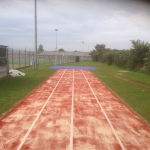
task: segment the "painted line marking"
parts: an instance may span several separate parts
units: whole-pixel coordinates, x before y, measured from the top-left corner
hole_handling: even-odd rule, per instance
[[[82,73],[90,88],[94,96],[102,111],[104,115],[112,130],[114,134],[120,145],[122,149],[123,150],[125,150],[125,148],[118,136],[112,124],[104,110],[99,101],[92,88],[90,84],[87,79],[82,70],[81,71]]]
[[[73,150],[73,126],[74,112],[74,69],[73,71],[73,75],[72,80],[73,78],[72,87],[72,99],[71,112],[71,124],[70,137],[70,150]]]
[[[25,142],[28,136],[33,128],[35,124],[39,118],[43,110],[47,104],[53,94],[59,83],[63,76],[66,71],[66,69],[61,76],[59,80],[53,90],[48,98],[44,104],[40,111],[37,115],[35,119],[31,125],[27,132],[23,138],[21,143],[19,145],[17,149],[18,150],[20,150]]]

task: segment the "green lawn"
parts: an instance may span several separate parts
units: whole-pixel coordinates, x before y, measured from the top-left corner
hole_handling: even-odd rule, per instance
[[[98,77],[110,88],[118,95],[123,99],[126,104],[130,106],[130,107],[144,118],[150,123],[150,76],[147,75],[142,73],[132,72],[120,72],[120,69],[113,67],[109,70],[110,67],[104,65],[100,65],[102,66],[98,67],[98,72],[94,71],[93,73]]]
[[[0,80],[0,116],[5,112],[9,110],[11,108],[19,101],[22,99],[35,88],[42,82],[47,78],[54,73],[55,70],[51,70],[49,69],[49,65],[39,65],[38,68],[38,70],[34,70],[33,68],[28,68],[20,70],[21,71],[27,74],[23,77],[10,77]]]
[[[97,70],[91,71],[121,98],[126,104],[148,122],[150,123],[150,75],[149,75],[142,73],[137,72],[133,72],[126,70],[121,69],[114,66],[109,66],[105,64],[97,63],[99,62],[83,61],[85,62],[70,63],[65,65],[82,66],[93,66],[97,68]],[[10,77],[6,79],[0,80],[0,115],[14,106],[15,103],[19,101],[24,97],[31,91],[47,78],[54,73],[55,70],[49,70],[49,62],[45,63],[44,63],[43,59],[41,65],[38,66],[38,70],[34,70],[33,68],[28,68],[21,70],[27,74],[25,77],[18,77],[14,78]]]
[[[103,64],[98,62],[94,62],[87,61],[83,62],[76,63],[76,65],[81,66],[93,66],[97,68],[97,70],[92,72],[104,83],[114,92],[127,104],[130,108],[149,123],[150,123],[150,75],[145,74],[143,73],[126,70],[121,69],[115,66],[108,66],[107,64]],[[69,64],[71,65],[75,65],[74,62],[73,64]]]

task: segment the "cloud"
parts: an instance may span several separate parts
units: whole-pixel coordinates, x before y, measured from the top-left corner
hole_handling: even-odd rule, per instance
[[[55,50],[56,35],[56,31],[54,29],[58,28],[58,48],[63,48],[67,50],[81,49],[81,42],[84,41],[84,45],[87,49],[88,45],[92,50],[96,44],[106,44],[106,47],[115,48],[125,49],[130,48],[130,44],[129,40],[134,39],[134,40],[139,39],[148,41],[149,37],[150,25],[150,8],[148,3],[140,1],[141,0],[136,1],[100,0],[94,0],[90,1],[80,0],[73,1],[67,0],[57,0],[53,1],[47,0],[37,0],[37,19],[38,41],[38,45],[43,43],[44,49],[49,50]],[[24,48],[27,44],[29,49],[34,49],[34,0],[2,0],[0,3],[0,31],[1,35],[0,38],[1,44],[8,45],[17,49]]]

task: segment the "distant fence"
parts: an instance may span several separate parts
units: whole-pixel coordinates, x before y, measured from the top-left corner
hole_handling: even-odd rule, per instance
[[[83,55],[82,53],[79,53],[78,56],[74,55],[74,53],[72,52],[57,52],[57,56],[56,57],[55,52],[51,51],[47,52],[39,53],[38,56],[38,63],[52,65],[61,65],[73,62],[75,62],[87,60],[91,60],[91,56],[87,55]],[[10,69],[17,69],[26,67],[33,66],[35,62],[34,61],[34,53],[33,51],[21,50],[9,50],[8,53],[9,70]]]
[[[87,60],[91,60],[91,57],[88,52],[70,52],[64,51],[66,52],[59,52],[58,50],[57,55],[55,51],[45,51],[41,53],[39,53],[39,59],[42,60],[40,59],[44,60],[44,63],[47,63],[53,65],[61,65],[73,62],[77,62]]]
[[[34,59],[34,53],[33,51],[29,51],[25,50],[24,51],[20,50],[10,50],[9,49],[8,54],[9,68],[12,69],[16,69],[26,67],[31,66]]]
[[[52,56],[45,56],[43,57],[39,56],[40,61],[42,58],[44,62],[42,63],[44,64],[48,64],[53,65],[57,64],[56,65],[68,64],[66,63],[76,62],[76,57],[74,56],[63,56],[57,55],[59,56],[50,55]]]

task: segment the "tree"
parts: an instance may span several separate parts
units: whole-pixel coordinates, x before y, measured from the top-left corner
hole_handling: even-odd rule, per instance
[[[97,44],[95,47],[96,51],[100,52],[105,50],[105,44],[100,44],[102,45]]]
[[[92,50],[94,51],[91,51],[89,55],[91,55],[92,59],[94,62],[98,62],[98,52],[96,50]]]
[[[57,51],[60,52],[65,52],[65,50],[61,48]]]
[[[105,48],[105,44],[99,44],[101,45],[97,44],[95,47],[95,50],[91,51],[90,56],[91,54],[92,60],[98,62],[96,61],[101,61],[101,56],[106,49]]]
[[[135,68],[133,69],[138,69],[142,67],[143,66],[145,62],[144,60],[147,56],[148,52],[150,48],[150,44],[148,42],[140,41],[142,40],[138,40],[134,41],[136,40],[131,40],[132,44],[131,53],[131,57],[132,69]]]
[[[40,44],[38,50],[39,54],[40,53],[44,51],[43,46],[44,45]]]

